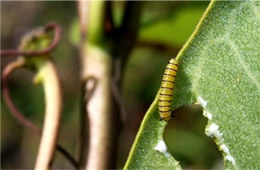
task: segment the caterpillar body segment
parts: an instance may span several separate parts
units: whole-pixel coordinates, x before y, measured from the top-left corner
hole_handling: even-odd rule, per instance
[[[167,121],[172,117],[173,117],[171,109],[172,98],[175,80],[176,75],[178,68],[178,63],[176,59],[171,59],[167,65],[164,73],[162,83],[159,92],[159,101],[158,105],[159,108],[160,120],[164,120]]]

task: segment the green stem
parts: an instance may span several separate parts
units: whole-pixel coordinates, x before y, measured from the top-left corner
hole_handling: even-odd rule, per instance
[[[87,29],[88,33],[88,42],[90,42],[92,44],[97,44],[101,43],[103,38],[104,38],[104,14],[105,2],[101,0],[97,1],[89,1],[89,13]]]

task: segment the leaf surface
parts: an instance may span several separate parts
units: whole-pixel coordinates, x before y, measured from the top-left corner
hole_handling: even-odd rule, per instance
[[[177,56],[179,63],[179,70],[177,74],[173,98],[172,110],[184,105],[198,103],[203,107],[203,115],[209,119],[208,124],[205,130],[206,135],[213,137],[219,149],[222,153],[226,169],[260,169],[260,126],[259,120],[260,112],[260,25],[260,3],[252,1],[248,2],[244,2],[212,1],[193,34]],[[161,140],[166,123],[159,120],[158,105],[157,107],[158,97],[156,97],[153,103],[147,112],[139,131],[124,169],[154,168],[152,169],[179,169],[180,167],[176,161],[170,156],[154,149]]]

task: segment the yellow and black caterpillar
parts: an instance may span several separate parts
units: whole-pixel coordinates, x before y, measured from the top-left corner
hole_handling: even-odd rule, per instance
[[[162,83],[159,92],[159,109],[160,119],[163,120],[167,121],[172,117],[173,117],[171,109],[172,98],[175,80],[176,75],[178,68],[178,63],[176,59],[171,59],[166,67],[163,77]]]

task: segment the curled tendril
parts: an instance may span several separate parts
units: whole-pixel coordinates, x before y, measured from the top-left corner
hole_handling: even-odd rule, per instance
[[[15,105],[11,99],[8,87],[8,79],[11,73],[15,70],[24,66],[25,62],[24,58],[18,58],[18,59],[8,64],[4,69],[2,73],[1,79],[2,81],[2,90],[3,98],[8,108],[13,116],[17,119],[19,123],[35,132],[36,134],[41,135],[42,131],[41,128],[40,128],[35,125],[23,115]],[[2,50],[0,51],[1,57],[18,56],[24,56],[29,57],[43,55],[50,53],[57,45],[60,39],[61,30],[59,26],[56,24],[51,23],[53,24],[49,24],[44,27],[44,31],[48,32],[49,31],[54,30],[54,37],[50,46],[43,50],[37,51],[29,51],[9,50]],[[70,163],[76,168],[74,169],[79,169],[79,166],[75,159],[61,146],[57,144],[56,149],[65,156]]]
[[[41,133],[41,130],[28,120],[23,116],[12,101],[9,93],[8,84],[8,78],[11,73],[16,69],[20,68],[25,64],[24,60],[20,59],[22,60],[17,60],[8,64],[4,69],[2,75],[2,86],[3,98],[5,101],[12,115],[23,125],[29,128],[35,132],[36,133]]]
[[[36,134],[41,135],[41,129],[35,125],[23,115],[15,105],[11,99],[8,87],[8,79],[11,73],[15,70],[24,66],[25,62],[23,59],[24,58],[21,58],[8,64],[4,69],[2,75],[2,88],[3,98],[7,105],[12,115],[17,119],[19,123],[28,128],[34,131]],[[71,163],[75,168],[75,169],[79,169],[78,163],[74,160],[74,159],[62,146],[58,145],[56,145],[56,149],[64,155]]]
[[[57,45],[60,39],[61,35],[61,31],[60,27],[56,24],[54,23],[50,23],[44,27],[44,31],[48,32],[49,31],[53,30],[54,32],[54,37],[50,46],[45,49],[37,51],[22,51],[14,49],[5,50],[1,50],[0,54],[2,58],[3,57],[18,56],[24,56],[28,57],[37,56],[45,55],[51,52]]]

